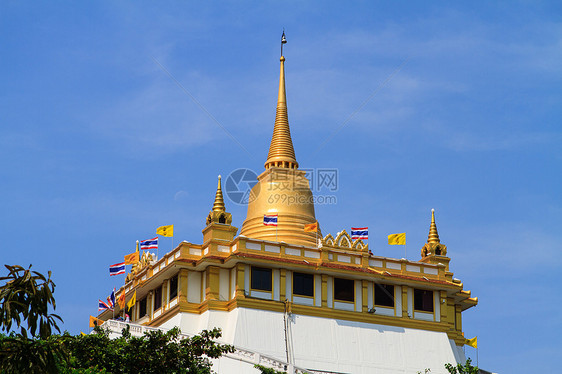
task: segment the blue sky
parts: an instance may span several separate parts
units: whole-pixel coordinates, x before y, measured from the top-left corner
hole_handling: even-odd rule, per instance
[[[28,265],[41,272],[52,270],[56,284],[57,310],[65,321],[63,328],[75,333],[87,329],[88,315],[97,313],[96,303],[124,280],[108,276],[108,266],[134,250],[135,240],[153,237],[156,226],[174,223],[177,241],[201,242],[205,218],[212,205],[217,176],[243,167],[262,172],[273,127],[278,80],[280,35],[284,26],[289,43],[285,47],[289,117],[297,159],[303,168],[336,168],[340,173],[336,204],[316,206],[316,214],[325,234],[364,225],[370,227],[370,249],[378,256],[404,257],[403,248],[386,245],[386,234],[407,231],[407,259],[416,260],[427,237],[431,208],[435,208],[441,241],[448,246],[452,270],[479,299],[479,306],[464,313],[463,327],[467,337],[478,336],[480,367],[505,373],[553,372],[560,368],[556,358],[562,349],[559,288],[562,262],[562,165],[562,8],[559,2],[291,2],[195,3],[173,2],[85,2],[28,3],[5,1],[0,6],[1,57],[0,62],[0,156],[2,173],[0,226],[2,263]],[[226,200],[238,228],[245,218],[245,208]],[[218,122],[220,126],[156,64],[161,63]],[[171,249],[171,239],[163,238],[160,246]],[[225,127],[242,147],[220,128]]]

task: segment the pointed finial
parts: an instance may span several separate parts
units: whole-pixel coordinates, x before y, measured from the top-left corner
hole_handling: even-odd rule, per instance
[[[428,238],[428,243],[434,244],[439,243],[440,243],[440,241],[435,221],[435,216],[434,209],[432,209],[432,215],[429,233]]]
[[[284,28],[283,27],[283,31],[281,41],[281,57],[283,57],[283,45],[287,43],[287,40],[286,40]]]
[[[265,164],[266,169],[273,167],[278,167],[294,169],[298,168],[290,132],[289,122],[288,121],[285,82],[285,74],[284,67],[285,57],[281,54],[280,63],[280,74],[278,98],[275,121],[273,134],[267,160]],[[284,31],[281,42],[281,51],[286,41]]]
[[[221,181],[221,177],[219,174],[218,179],[218,184],[212,211],[216,211],[225,212],[225,206],[222,192]]]

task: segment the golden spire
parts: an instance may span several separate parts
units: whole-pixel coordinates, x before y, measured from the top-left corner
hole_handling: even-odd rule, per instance
[[[284,65],[285,57],[281,55],[280,62],[280,74],[278,98],[274,130],[265,167],[267,169],[273,166],[294,169],[298,168],[290,132],[287,111],[285,84],[285,78]],[[281,53],[282,55],[282,47],[286,42],[285,35],[283,31],[281,46]]]
[[[433,244],[440,243],[439,235],[438,234],[435,219],[434,209],[432,209],[432,215],[429,233],[428,238],[428,243]]]
[[[317,248],[317,237],[320,233],[303,231],[305,226],[316,222],[313,196],[309,181],[305,176],[307,172],[298,169],[298,164],[296,160],[288,122],[285,85],[283,46],[286,40],[283,32],[281,43],[280,73],[278,99],[274,130],[267,160],[265,164],[265,171],[258,176],[258,183],[253,186],[251,192],[252,199],[248,202],[247,215],[239,234],[249,238],[294,244],[304,246]],[[278,214],[278,225],[274,227],[263,225],[264,214]],[[280,189],[281,187],[283,194],[283,201],[279,200]]]
[[[222,192],[221,183],[221,177],[219,174],[218,179],[218,185],[213,206],[212,211],[225,212],[225,206]]]

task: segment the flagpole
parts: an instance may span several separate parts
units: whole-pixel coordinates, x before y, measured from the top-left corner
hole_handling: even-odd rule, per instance
[[[318,225],[317,223],[316,232],[317,245],[318,249],[320,247],[319,242],[318,233],[319,227],[318,229]]]
[[[114,289],[110,295],[111,301],[113,304],[112,310],[113,318],[114,320],[115,318],[115,311],[117,300],[115,296],[115,286]],[[111,296],[112,294],[113,296],[113,297]],[[125,277],[126,279],[126,274]]]

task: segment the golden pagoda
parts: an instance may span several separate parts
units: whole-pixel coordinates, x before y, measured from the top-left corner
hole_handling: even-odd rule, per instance
[[[280,61],[280,76],[274,129],[264,171],[258,176],[239,236],[224,201],[220,175],[212,207],[205,219],[202,211],[202,244],[195,244],[185,240],[160,258],[143,256],[117,293],[118,298],[123,292],[128,301],[136,293],[136,302],[131,311],[131,332],[139,334],[149,329],[179,326],[184,334],[194,334],[218,326],[223,330],[223,341],[236,346],[236,351],[216,361],[213,369],[221,373],[257,373],[254,363],[290,372],[405,373],[431,368],[432,373],[445,373],[443,364],[464,362],[462,322],[462,312],[476,305],[477,301],[450,272],[446,246],[440,243],[433,209],[428,238],[421,250],[421,258],[417,261],[376,256],[361,239],[354,240],[344,229],[335,235],[304,231],[304,226],[317,222],[310,186],[296,159],[289,126],[285,82],[285,58],[282,53]],[[105,311],[99,315],[114,332],[120,331],[123,323],[111,320],[111,311]],[[264,215],[278,215],[277,227],[264,225]],[[272,198],[282,194],[286,200]],[[125,313],[116,308],[117,315]]]
[[[279,87],[274,130],[264,172],[258,176],[258,182],[252,189],[246,218],[243,224],[240,235],[252,238],[313,246],[317,244],[317,235],[312,232],[303,232],[304,225],[316,222],[312,191],[310,190],[309,181],[305,176],[306,172],[298,169],[298,163],[295,156],[288,119],[284,69],[285,57],[281,55],[280,62],[280,70]],[[275,227],[262,225],[264,214],[278,214],[278,225]]]

